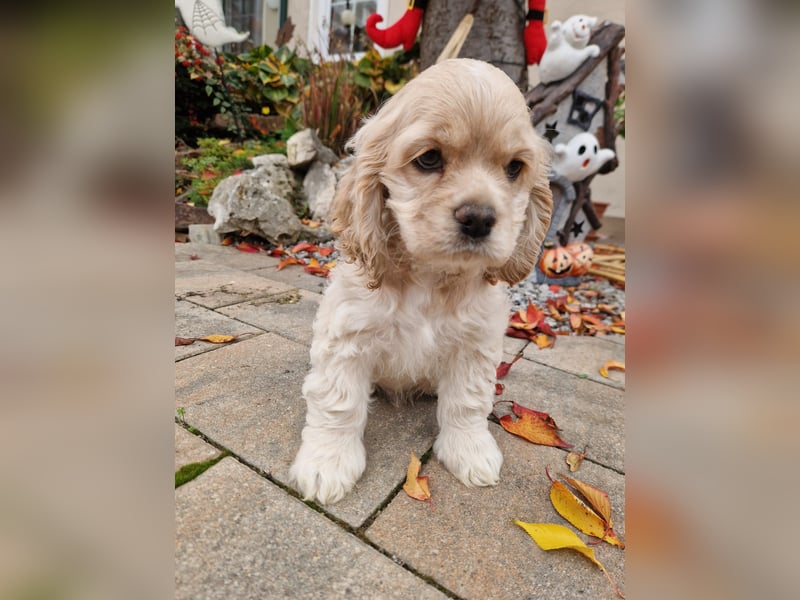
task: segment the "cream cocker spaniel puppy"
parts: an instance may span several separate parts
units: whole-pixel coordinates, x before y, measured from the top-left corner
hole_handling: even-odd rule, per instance
[[[485,486],[497,484],[503,457],[488,428],[487,416],[492,411],[496,365],[501,361],[502,343],[510,308],[503,282],[511,285],[525,278],[533,268],[551,217],[552,201],[548,180],[550,147],[534,132],[525,100],[513,82],[501,70],[481,61],[454,58],[425,70],[385,104],[349,141],[356,159],[341,182],[331,208],[332,228],[339,237],[339,249],[349,259],[334,269],[315,321],[310,371],[302,387],[308,411],[301,446],[289,473],[305,498],[332,504],[349,492],[366,468],[366,455],[363,438],[371,398],[378,387],[394,395],[415,392],[436,393],[439,430],[434,446],[435,454],[453,475],[467,485]]]

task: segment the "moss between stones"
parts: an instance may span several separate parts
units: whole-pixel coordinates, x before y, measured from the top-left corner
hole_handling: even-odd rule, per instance
[[[175,472],[175,489],[192,480],[200,475],[208,469],[216,464],[226,457],[232,455],[227,451],[223,451],[220,455],[207,461],[196,463],[192,463],[185,465]]]

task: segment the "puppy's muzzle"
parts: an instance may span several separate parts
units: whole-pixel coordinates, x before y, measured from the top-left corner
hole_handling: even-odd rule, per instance
[[[473,239],[480,239],[489,235],[496,222],[496,218],[494,209],[488,206],[470,203],[462,205],[454,211],[454,217],[460,225],[460,229],[463,234]]]

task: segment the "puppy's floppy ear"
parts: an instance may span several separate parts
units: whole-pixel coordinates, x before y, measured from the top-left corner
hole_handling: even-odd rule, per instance
[[[540,252],[541,246],[550,224],[553,206],[552,193],[547,175],[548,169],[547,165],[542,165],[539,170],[539,175],[531,192],[526,212],[526,219],[511,258],[499,268],[487,270],[485,277],[491,282],[506,281],[509,285],[513,285],[525,279],[534,268]]]
[[[380,174],[386,159],[386,139],[379,141],[373,130],[380,128],[380,115],[369,120],[347,145],[356,152],[355,161],[340,181],[331,206],[331,229],[339,238],[339,249],[362,268],[369,279],[368,286],[372,290],[380,286],[390,264],[390,230],[392,218],[384,203],[385,189],[380,180]]]

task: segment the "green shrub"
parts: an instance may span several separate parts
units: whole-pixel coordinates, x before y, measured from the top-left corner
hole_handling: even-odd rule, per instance
[[[249,140],[242,143],[234,143],[227,139],[201,138],[198,143],[201,152],[200,156],[184,159],[183,163],[190,172],[191,186],[186,196],[186,200],[197,206],[207,206],[214,189],[221,180],[244,170],[253,168],[250,158],[263,154],[278,153],[285,154],[285,142],[281,140],[272,141]]]

